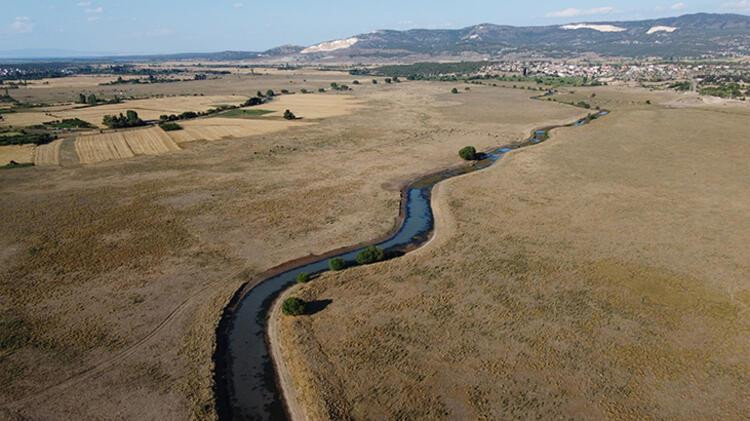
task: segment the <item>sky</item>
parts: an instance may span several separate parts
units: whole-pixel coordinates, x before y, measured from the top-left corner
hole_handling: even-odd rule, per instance
[[[316,0],[67,0],[2,0],[0,7],[0,52],[19,50],[64,50],[89,53],[114,54],[140,54],[186,52],[205,52],[229,50],[260,51],[285,44],[308,45],[381,29],[444,28],[460,28],[481,23],[517,25],[553,25],[571,22],[644,19],[700,12],[714,12],[750,14],[750,0],[622,0],[600,1],[550,0],[543,1],[475,0],[389,0],[367,1]]]

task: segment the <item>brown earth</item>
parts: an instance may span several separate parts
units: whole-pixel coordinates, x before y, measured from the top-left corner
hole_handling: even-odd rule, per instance
[[[437,235],[429,245],[400,259],[323,276],[284,295],[333,302],[316,315],[278,319],[280,346],[300,404],[310,419],[743,419],[750,413],[750,283],[750,189],[747,110],[665,108],[675,95],[623,88],[586,88],[559,96],[557,100],[591,100],[592,106],[611,107],[615,113],[586,127],[556,130],[548,143],[510,153],[497,167],[442,183],[433,199],[437,214]]]
[[[62,167],[17,169],[0,172],[0,210],[4,216],[0,236],[0,417],[104,419],[213,419],[212,366],[215,327],[225,303],[242,283],[271,267],[297,257],[368,240],[389,231],[397,215],[400,182],[415,175],[458,163],[457,149],[470,143],[480,149],[524,138],[533,127],[553,122],[567,122],[583,114],[577,108],[529,100],[526,92],[477,87],[467,94],[449,95],[450,86],[439,82],[357,86],[353,93],[366,107],[344,116],[325,118],[315,125],[300,125],[287,130],[239,139],[181,143],[183,149],[169,154]],[[235,87],[229,78],[195,86],[214,87],[213,95],[228,95]],[[283,82],[254,76],[247,78],[244,93]],[[24,90],[42,98],[55,98],[61,88]],[[298,87],[311,82],[298,79],[289,84]],[[178,89],[177,83],[164,85],[164,89]]]

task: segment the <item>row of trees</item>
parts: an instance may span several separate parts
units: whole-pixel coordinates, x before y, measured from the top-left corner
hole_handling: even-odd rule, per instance
[[[384,260],[386,256],[384,251],[380,248],[371,244],[357,254],[355,259],[358,265],[363,265],[370,264]],[[297,297],[288,297],[282,304],[282,311],[284,315],[295,316],[305,315],[307,308],[307,303],[303,300]],[[341,258],[333,258],[329,260],[329,269],[333,271],[339,271],[347,268],[347,262]],[[296,275],[297,283],[307,283],[310,279],[309,274],[302,272]]]
[[[141,119],[140,119],[136,111],[131,110],[127,110],[125,116],[121,113],[118,115],[105,115],[103,118],[103,124],[109,128],[123,128],[143,126],[147,124]]]

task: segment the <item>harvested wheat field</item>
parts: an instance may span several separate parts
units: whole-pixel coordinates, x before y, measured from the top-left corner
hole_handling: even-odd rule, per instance
[[[57,139],[50,143],[37,146],[34,151],[34,155],[33,159],[36,166],[52,166],[59,165],[60,154],[60,150],[63,140],[61,139]]]
[[[328,307],[310,317],[281,317],[278,324],[283,358],[293,377],[292,387],[310,419],[745,419],[750,411],[750,279],[750,183],[748,114],[645,106],[642,91],[618,99],[624,106],[591,125],[554,131],[550,142],[511,153],[492,169],[444,182],[433,197],[437,220],[436,237],[425,247],[396,260],[326,275],[285,294],[309,300],[330,300]],[[648,94],[654,104],[671,101],[671,95]],[[617,105],[604,89],[596,98]]]
[[[222,95],[213,96],[183,96],[145,99],[128,101],[118,104],[101,105],[92,107],[83,107],[69,106],[69,109],[27,112],[22,112],[6,114],[4,124],[14,126],[28,126],[56,120],[79,118],[99,127],[103,127],[102,120],[105,115],[124,113],[128,110],[135,110],[143,120],[158,120],[161,115],[168,114],[177,114],[188,111],[202,112],[220,105],[238,105],[248,98],[244,96]]]
[[[156,155],[175,151],[180,149],[170,137],[160,127],[151,127],[151,128],[131,130],[99,134],[80,136],[75,140],[75,148],[81,163],[86,164],[112,160],[129,158],[138,155]]]
[[[228,138],[239,138],[281,131],[294,126],[299,127],[308,125],[300,122],[278,121],[265,121],[261,119],[246,120],[242,119],[215,117],[217,118],[203,118],[189,121],[185,121],[178,123],[184,128],[180,130],[167,132],[168,134],[176,143],[189,142],[199,140],[205,140],[210,141]]]
[[[119,76],[111,75],[103,75],[99,76],[87,75],[77,75],[64,77],[42,79],[30,81],[26,81],[19,89],[31,89],[54,88],[77,88],[75,89],[95,87],[105,83],[116,81]],[[139,78],[136,76],[120,76],[124,80]]]
[[[140,159],[114,160],[102,165],[67,165],[50,172],[32,168],[0,172],[0,213],[7,215],[0,227],[0,313],[2,319],[0,373],[0,418],[141,419],[215,419],[212,364],[216,324],[233,293],[243,284],[269,268],[301,256],[371,239],[389,231],[397,216],[401,182],[417,175],[460,162],[455,151],[469,143],[480,149],[525,138],[533,127],[553,122],[567,122],[586,114],[577,108],[529,100],[526,92],[476,87],[469,95],[452,96],[446,83],[408,82],[363,87],[352,94],[368,108],[309,124],[269,120],[265,123],[291,124],[288,129],[255,136],[251,142],[225,141],[183,143],[183,151]],[[187,126],[212,119],[199,119]]]
[[[35,149],[34,145],[9,145],[7,146],[0,146],[0,165],[5,165],[13,161],[20,163],[29,163],[33,162],[34,149]]]
[[[284,111],[288,109],[292,111],[298,118],[313,119],[327,118],[349,114],[358,109],[362,108],[363,102],[350,95],[322,94],[298,94],[291,95],[283,95],[276,97],[270,102],[257,107],[264,109],[276,111],[268,116],[283,116]]]

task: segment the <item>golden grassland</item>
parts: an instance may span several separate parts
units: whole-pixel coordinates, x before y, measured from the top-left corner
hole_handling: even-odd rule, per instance
[[[434,198],[438,234],[428,246],[400,259],[323,276],[284,295],[333,302],[314,316],[279,319],[281,346],[299,398],[310,419],[551,419],[743,419],[750,410],[750,320],[750,261],[749,190],[747,110],[674,109],[661,106],[675,96],[639,90],[601,88],[580,90],[566,97],[613,109],[613,114],[588,126],[556,130],[548,143],[511,153],[491,169],[440,184]]]
[[[33,162],[34,149],[34,145],[9,145],[5,146],[0,146],[0,165],[5,165],[13,161],[20,163],[29,163]]]
[[[151,127],[149,128],[80,136],[75,139],[75,147],[80,163],[87,164],[110,160],[130,158],[139,155],[156,155],[181,150],[174,141],[160,127]]]
[[[229,138],[239,138],[267,134],[284,130],[294,126],[301,127],[307,126],[307,123],[273,120],[268,120],[258,119],[248,120],[236,118],[229,118],[213,117],[181,122],[179,123],[183,128],[183,130],[171,131],[168,134],[174,141],[180,143],[201,140],[211,141]]]
[[[248,97],[227,95],[216,95],[214,96],[191,96],[154,98],[126,101],[119,104],[112,104],[89,107],[82,107],[75,105],[71,105],[66,109],[45,110],[21,112],[5,114],[4,124],[12,126],[23,126],[34,125],[56,120],[79,118],[99,127],[103,127],[102,120],[105,115],[114,115],[131,110],[136,111],[141,119],[148,120],[158,120],[161,115],[168,114],[177,114],[187,111],[202,112],[220,105],[239,105]]]
[[[44,145],[40,145],[34,148],[33,162],[37,166],[52,166],[59,165],[60,154],[60,150],[63,140],[61,139],[57,139],[50,143]]]
[[[316,119],[332,117],[348,114],[363,107],[363,103],[350,95],[316,94],[297,94],[295,95],[283,95],[276,98],[272,101],[257,107],[275,112],[267,115],[279,117],[283,116],[284,112],[288,109],[294,113],[296,117],[307,119]]]
[[[0,416],[36,418],[112,418],[167,419],[213,419],[211,360],[214,344],[214,330],[224,305],[238,287],[259,273],[293,258],[374,238],[388,231],[397,215],[401,181],[460,161],[455,152],[467,143],[484,148],[524,138],[533,127],[550,122],[567,122],[584,114],[577,108],[529,100],[526,92],[478,87],[466,95],[452,96],[444,83],[406,83],[355,87],[353,94],[368,107],[347,115],[323,119],[312,125],[296,120],[289,129],[236,139],[181,143],[182,152],[49,170],[36,168],[9,170],[0,174],[0,210],[6,217],[0,227],[0,335],[0,384]],[[221,95],[237,86],[221,87],[222,81],[210,81]],[[57,156],[70,152],[66,142]],[[254,87],[266,79],[253,78]]]

